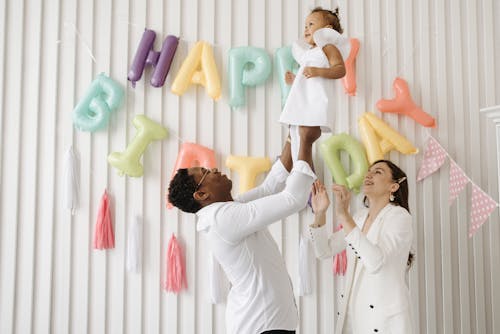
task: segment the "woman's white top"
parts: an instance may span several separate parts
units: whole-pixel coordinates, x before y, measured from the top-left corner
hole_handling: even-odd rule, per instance
[[[347,267],[344,290],[340,292],[339,311],[336,315],[336,334],[347,333],[412,333],[413,327],[411,313],[409,291],[406,281],[407,261],[413,238],[412,217],[405,209],[399,206],[389,204],[380,211],[366,235],[361,232],[369,211],[364,209],[353,217],[357,226],[347,235],[341,230],[328,237],[326,227],[308,229],[318,258],[328,258],[345,249],[347,250]],[[351,331],[347,331],[345,327],[346,317],[348,317]]]
[[[323,47],[328,44],[336,46],[345,61],[349,53],[350,47],[348,38],[341,35],[335,30],[330,28],[317,29],[313,35],[316,46],[312,47],[303,40],[293,43],[292,48],[292,53],[294,58],[300,66],[298,71],[294,80],[280,118],[280,122],[286,125],[320,126],[323,132],[331,132],[331,128],[333,124],[333,110],[332,97],[335,87],[335,80],[320,77],[306,78],[303,74],[304,67],[314,67],[329,68],[330,66],[328,59],[323,51]]]

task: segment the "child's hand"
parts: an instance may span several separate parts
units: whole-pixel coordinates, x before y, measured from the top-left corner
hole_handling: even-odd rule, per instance
[[[291,85],[293,82],[295,78],[295,74],[291,73],[293,72],[287,71],[285,74],[285,80],[286,84]]]
[[[330,201],[324,185],[318,180],[316,180],[313,185],[312,188],[311,206],[315,214],[325,213],[327,209],[330,204]]]
[[[319,71],[317,67],[305,67],[303,71],[303,75],[307,78],[310,78],[319,76]]]

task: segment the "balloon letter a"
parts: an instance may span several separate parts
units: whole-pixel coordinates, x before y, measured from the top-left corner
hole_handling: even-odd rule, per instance
[[[405,137],[400,134],[381,119],[371,113],[364,113],[359,119],[359,129],[362,140],[365,146],[370,164],[376,161],[384,158],[384,154],[394,149],[404,154],[414,154],[418,152],[418,149],[413,146]]]
[[[205,86],[207,94],[213,99],[216,100],[220,98],[221,92],[221,87],[220,80],[211,46],[207,43],[199,40],[184,61],[172,85],[171,90],[175,95],[182,95],[188,88],[192,84],[198,84]]]

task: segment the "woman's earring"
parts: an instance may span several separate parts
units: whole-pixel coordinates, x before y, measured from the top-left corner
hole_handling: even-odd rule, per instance
[[[394,193],[391,193],[389,198],[390,202],[393,202],[395,198],[393,194]]]

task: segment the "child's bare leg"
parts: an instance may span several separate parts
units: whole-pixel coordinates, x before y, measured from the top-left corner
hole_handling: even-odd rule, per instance
[[[298,156],[298,160],[306,161],[310,166],[313,170],[312,148],[312,144],[321,136],[321,128],[318,126],[309,127],[311,126],[300,126],[299,128],[300,142],[300,146]]]
[[[289,135],[286,141],[281,154],[280,159],[282,163],[287,170],[289,172],[290,172],[293,166],[292,156],[291,149],[291,144],[290,135]]]

